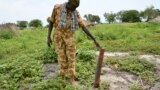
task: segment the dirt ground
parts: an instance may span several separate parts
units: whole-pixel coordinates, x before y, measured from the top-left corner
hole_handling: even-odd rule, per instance
[[[153,86],[145,85],[143,84],[143,81],[137,76],[127,72],[121,71],[116,70],[114,66],[107,66],[107,65],[102,68],[102,70],[101,81],[106,81],[110,83],[110,90],[129,90],[129,85],[132,83],[137,83],[143,85],[144,85],[144,86],[147,90],[160,90],[160,82],[155,83]],[[142,59],[143,59],[156,64],[156,72],[160,77],[160,55],[139,55],[139,58]],[[57,71],[58,71],[58,67],[57,63],[53,64],[45,64],[44,67],[45,71],[44,75],[44,79],[49,79],[50,77],[54,76]],[[105,52],[104,56],[106,56],[103,58],[110,57],[122,57],[129,56],[130,54],[126,52]],[[100,52],[96,52],[97,57],[99,53]]]
[[[145,85],[144,86],[143,80],[142,80],[138,77],[137,76],[127,72],[121,71],[117,71],[114,66],[106,66],[102,68],[102,72],[106,72],[105,74],[101,75],[101,81],[106,81],[110,83],[110,90],[129,90],[129,85],[133,83],[137,83],[142,85],[148,90],[160,90],[160,82],[155,83],[153,86]],[[160,55],[139,55],[139,59],[147,60],[148,61],[155,64],[156,66],[156,72],[160,77]],[[126,52],[105,52],[105,58],[108,57],[122,57],[129,56],[130,54]],[[99,53],[100,52],[95,53],[98,55]]]

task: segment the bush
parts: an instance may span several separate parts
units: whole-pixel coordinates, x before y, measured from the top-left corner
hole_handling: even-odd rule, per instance
[[[92,50],[80,49],[78,51],[78,59],[81,60],[85,61],[89,61],[93,59],[95,59],[96,53],[95,55],[95,51]]]
[[[41,50],[41,55],[37,57],[39,59],[43,61],[43,63],[52,63],[57,62],[57,55],[54,48],[48,48],[44,50]]]
[[[31,27],[35,27],[35,28],[43,26],[42,25],[42,24],[41,20],[37,19],[33,19],[35,20],[30,21],[29,26]]]
[[[121,16],[122,18],[122,22],[140,22],[139,13],[137,10],[128,10],[126,11],[121,11],[123,12]]]
[[[28,22],[26,21],[17,21],[17,25],[19,26],[21,30],[27,27],[28,26]]]
[[[10,39],[14,37],[15,35],[16,37],[16,32],[12,31],[14,30],[7,29],[4,29],[0,30],[0,38],[5,39]]]

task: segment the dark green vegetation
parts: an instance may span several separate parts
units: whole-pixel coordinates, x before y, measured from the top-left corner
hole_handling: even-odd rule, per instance
[[[22,30],[28,27],[33,28],[42,27],[43,25],[42,21],[38,19],[34,19],[30,21],[30,22],[22,20],[17,21],[17,26],[18,26],[20,30]]]
[[[84,17],[84,19],[85,17],[87,21],[96,22],[96,23],[100,23],[100,17],[97,15],[87,14],[89,15],[85,14]]]
[[[19,31],[18,34],[11,33],[8,31],[0,31],[0,90],[18,90],[16,89],[25,90],[31,89],[34,90],[76,90],[74,89],[80,90],[84,89],[89,90],[94,81],[95,68],[96,64],[95,52],[96,50],[95,46],[81,30],[76,32],[77,50],[78,53],[77,58],[77,77],[81,86],[74,87],[65,81],[60,79],[57,75],[47,80],[44,79],[44,75],[43,63],[54,63],[57,57],[54,51],[54,47],[48,48],[46,43],[47,35],[47,28],[38,28],[34,30],[27,30]],[[124,24],[109,24],[111,25],[105,24],[97,25],[91,28],[91,32],[95,35],[97,39],[101,44],[107,51],[123,51],[135,53],[140,54],[138,53],[143,53],[160,54],[160,28],[159,24],[149,23],[128,23]],[[142,61],[133,56],[134,57],[118,58],[109,58],[107,62],[110,64],[118,64],[120,70],[124,70],[135,74],[141,77],[148,83],[151,84],[158,80],[154,72],[154,65],[147,62]],[[102,83],[100,89],[103,90],[103,88],[109,87],[109,83]]]
[[[109,13],[104,13],[104,16],[107,22],[110,23],[116,22],[117,20],[123,22],[131,22],[129,23],[138,22],[147,21],[147,22],[159,16],[160,14],[160,10],[155,8],[153,7],[155,6],[149,6],[151,7],[147,7],[144,11],[140,11],[140,12],[137,10],[122,10],[116,13],[111,12]]]
[[[121,70],[122,70],[133,73],[134,74],[135,74],[144,80],[146,80],[144,81],[148,84],[152,84],[159,80],[160,79],[154,72],[155,68],[154,64],[148,62],[144,60],[141,60],[134,56],[129,57],[121,58],[123,57],[119,58],[121,57],[116,58],[118,57],[114,58],[108,58],[106,63],[109,64],[113,65],[116,64],[118,65],[120,71]]]
[[[21,30],[25,28],[27,28],[28,24],[28,22],[26,21],[17,21],[17,25],[20,29]]]
[[[39,27],[42,27],[42,21],[38,19],[34,19],[30,21],[29,26],[32,27],[37,27],[35,28]]]

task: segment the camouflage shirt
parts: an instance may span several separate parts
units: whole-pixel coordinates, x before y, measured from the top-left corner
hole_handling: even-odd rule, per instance
[[[72,31],[71,30],[71,19],[72,15],[71,11],[67,11],[66,22],[66,26],[64,30],[60,30],[62,29],[58,27],[60,26],[58,26],[60,21],[61,13],[62,7],[63,9],[63,4],[56,4],[54,7],[53,11],[52,12],[51,18],[50,19],[52,23],[53,21],[53,25],[55,29],[55,31],[54,35],[57,34],[55,35],[61,36],[65,38],[73,37],[74,36],[74,32]],[[81,17],[78,11],[77,10],[78,15],[77,13],[78,23],[80,27],[84,27],[85,26]]]

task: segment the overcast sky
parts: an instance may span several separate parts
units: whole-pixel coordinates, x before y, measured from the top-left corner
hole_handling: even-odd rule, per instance
[[[46,18],[51,15],[52,11],[54,5],[58,3],[62,3],[67,1],[69,0],[0,0],[0,23],[12,22],[16,23],[17,20],[24,20],[29,21],[33,19],[38,19],[42,20],[45,25],[46,23]],[[78,7],[78,9],[82,17],[85,15],[83,14],[93,14],[98,15],[101,17],[101,21],[103,22],[105,21],[103,15],[106,12],[117,12],[121,10],[126,10],[135,9],[139,11],[143,10],[147,7],[151,6],[152,4],[156,9],[160,9],[160,0],[80,0],[80,7]]]

